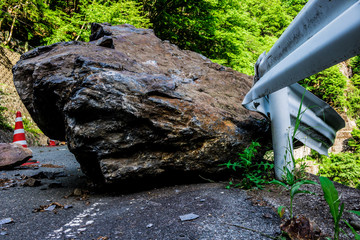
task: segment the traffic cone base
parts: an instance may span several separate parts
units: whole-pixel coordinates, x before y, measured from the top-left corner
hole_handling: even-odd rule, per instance
[[[56,144],[55,140],[50,139],[49,142],[48,146],[53,147],[51,146],[56,146]]]

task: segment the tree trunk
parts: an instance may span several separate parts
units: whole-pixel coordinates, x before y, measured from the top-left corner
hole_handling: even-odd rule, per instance
[[[13,20],[10,32],[7,40],[5,40],[4,45],[7,45],[11,40],[14,28],[14,27],[16,20],[16,16],[17,18],[16,14],[13,18]]]

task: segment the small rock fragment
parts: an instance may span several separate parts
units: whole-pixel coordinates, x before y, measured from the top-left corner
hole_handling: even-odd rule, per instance
[[[76,188],[75,190],[74,188],[73,195],[76,196],[81,196],[82,194],[82,190],[80,188]]]
[[[41,181],[33,178],[28,178],[23,184],[23,186],[36,187],[41,185]]]
[[[269,219],[273,218],[272,217],[272,215],[268,213],[264,214],[263,213],[263,217]]]
[[[11,223],[13,222],[13,219],[11,218],[5,218],[0,220],[0,225]]]
[[[63,208],[65,207],[61,204],[56,202],[54,202],[48,205],[42,205],[38,208],[34,209],[32,212],[36,213],[37,212],[54,211],[52,212],[56,213],[56,211],[55,209],[59,208]]]
[[[56,205],[50,205],[50,206],[44,209],[44,211],[53,211],[56,207]]]
[[[179,216],[180,220],[183,221],[190,221],[198,218],[200,216],[193,213],[191,213],[189,214]]]
[[[360,230],[360,217],[352,213],[350,215],[350,220],[349,224],[353,227],[354,227],[355,230]]]
[[[147,225],[146,228],[150,228],[153,227],[153,223],[152,225],[151,223]]]
[[[97,46],[100,46],[108,48],[114,49],[113,40],[111,36],[105,36],[99,39],[98,40],[96,43]]]

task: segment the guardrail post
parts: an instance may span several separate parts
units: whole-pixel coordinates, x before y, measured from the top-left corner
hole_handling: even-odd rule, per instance
[[[255,72],[254,85],[246,95],[242,103],[245,108],[262,114],[271,120],[275,167],[275,177],[281,181],[286,167],[291,171],[295,168],[292,158],[293,144],[292,133],[296,126],[296,133],[295,138],[304,144],[322,154],[327,154],[328,150],[333,144],[337,131],[345,126],[345,122],[338,113],[327,104],[300,86],[297,82],[338,63],[360,54],[360,0],[309,0],[304,7],[267,54],[261,54],[255,66]],[[301,116],[300,125],[294,126],[299,106],[303,106],[307,111]]]
[[[291,171],[293,170],[294,166],[291,156],[291,152],[293,151],[293,145],[291,133],[291,126],[288,101],[288,88],[283,88],[269,95],[269,105],[271,114],[270,116],[271,122],[272,138],[274,155],[275,175],[275,179],[281,180],[286,172],[283,171],[287,168]]]

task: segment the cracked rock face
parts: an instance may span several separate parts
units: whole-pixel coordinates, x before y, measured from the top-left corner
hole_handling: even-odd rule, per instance
[[[60,43],[38,48],[24,54],[14,68],[14,83],[23,102],[38,125],[47,136],[53,139],[66,140],[69,148],[81,165],[83,171],[96,182],[112,183],[175,172],[186,173],[201,173],[214,174],[223,171],[218,165],[236,157],[236,153],[248,146],[252,140],[259,139],[265,143],[269,143],[268,126],[262,117],[245,109],[241,105],[242,99],[251,87],[252,81],[250,77],[212,62],[205,57],[194,52],[181,50],[176,46],[157,38],[152,30],[135,28],[129,25],[112,26],[105,24],[93,24],[90,42],[74,42]]]

